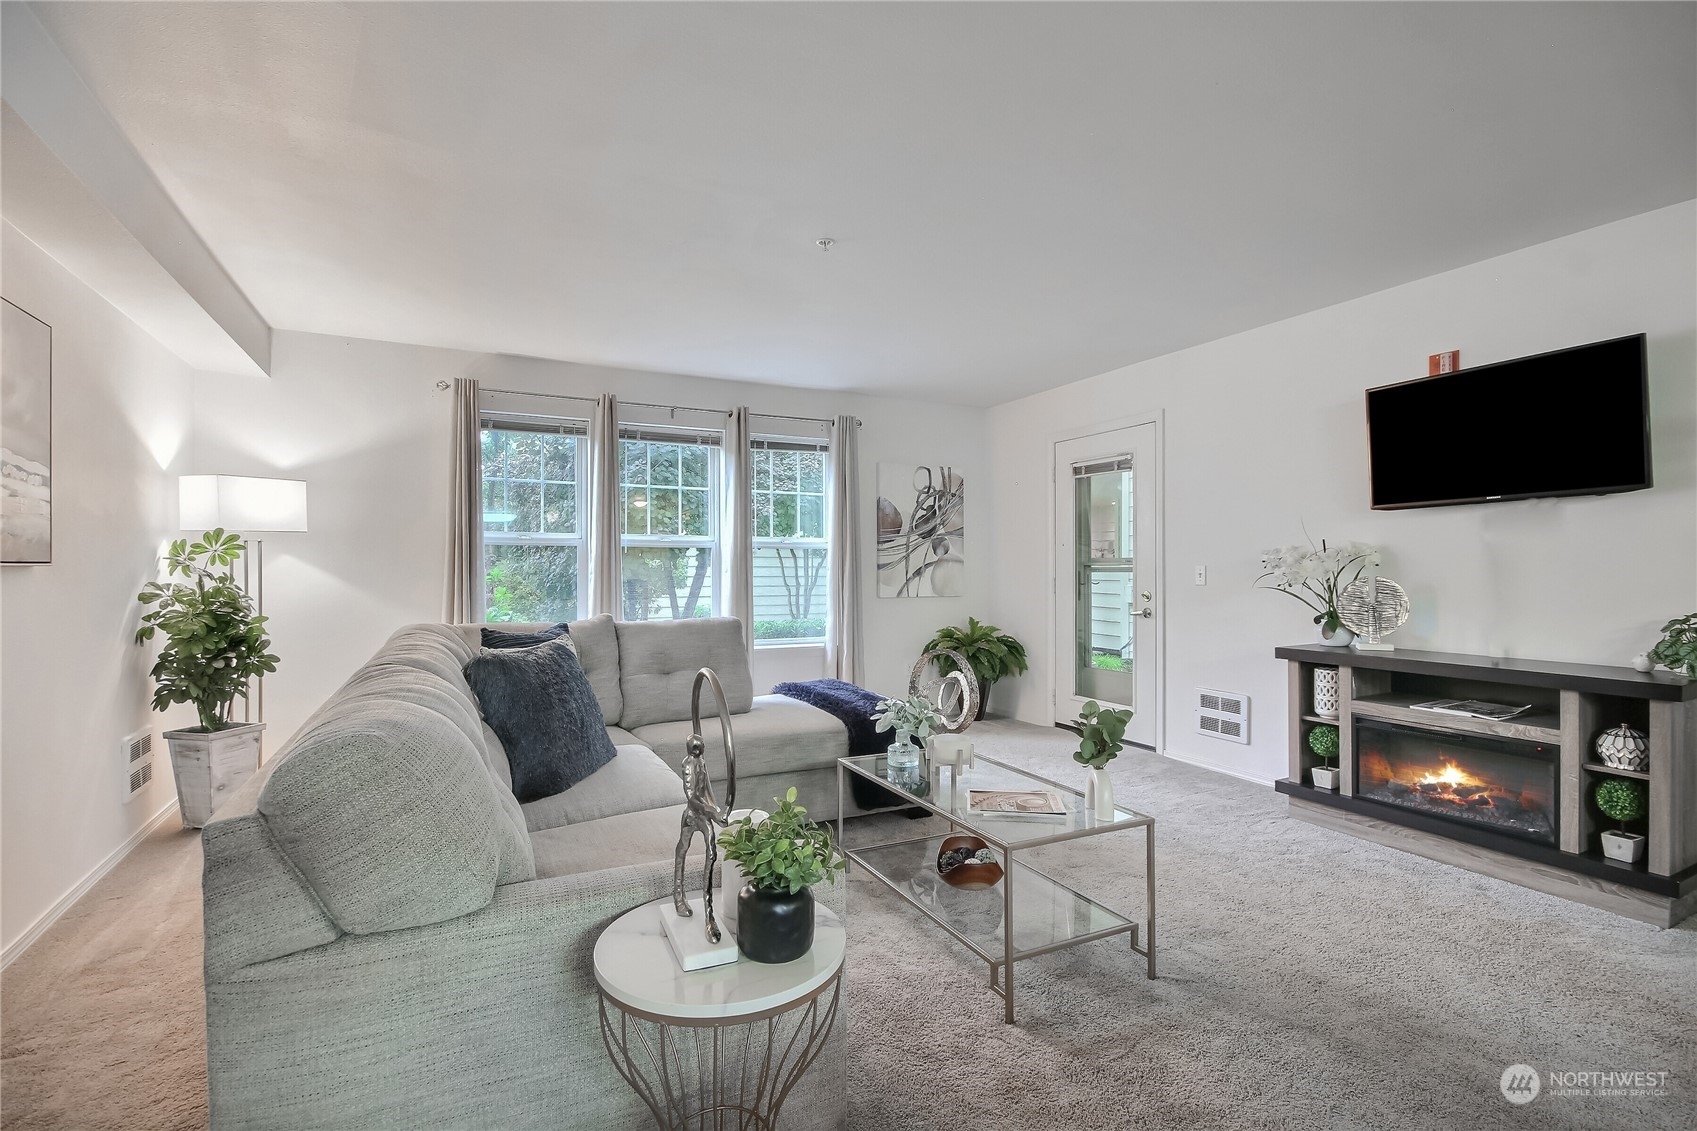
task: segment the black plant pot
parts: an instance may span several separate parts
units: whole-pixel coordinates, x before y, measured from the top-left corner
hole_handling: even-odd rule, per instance
[[[810,889],[804,888],[798,893],[770,892],[759,889],[750,881],[738,893],[737,941],[740,952],[753,961],[772,964],[789,962],[806,954],[814,942],[814,898]]]

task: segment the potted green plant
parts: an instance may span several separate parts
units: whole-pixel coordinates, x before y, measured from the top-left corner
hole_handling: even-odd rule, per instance
[[[738,864],[745,880],[737,896],[737,941],[740,952],[757,963],[783,963],[802,957],[812,946],[814,931],[814,899],[810,888],[821,882],[835,882],[836,874],[846,869],[846,859],[835,849],[828,831],[807,817],[805,807],[796,804],[797,792],[792,786],[768,817],[757,822],[752,815],[728,826],[718,839],[726,860]]]
[[[1134,712],[1128,709],[1104,708],[1093,700],[1086,702],[1074,725],[1080,736],[1079,749],[1072,754],[1075,761],[1089,768],[1091,772],[1087,781],[1086,802],[1098,819],[1110,821],[1114,819],[1114,805],[1108,765],[1124,746],[1123,737]]]
[[[1643,835],[1626,832],[1625,827],[1628,822],[1640,819],[1645,814],[1647,793],[1644,783],[1633,779],[1610,777],[1598,783],[1593,794],[1598,810],[1619,824],[1618,830],[1601,832],[1601,842],[1605,858],[1625,863],[1634,863],[1642,857],[1646,839]]]
[[[922,651],[950,650],[960,653],[970,664],[979,687],[979,704],[976,718],[982,720],[985,716],[990,690],[998,680],[1022,674],[1028,670],[1028,660],[1025,646],[1011,635],[1004,633],[996,626],[982,623],[970,616],[967,627],[946,626],[938,630]],[[939,673],[945,677],[956,669],[955,662],[943,655],[936,660]]]
[[[1311,768],[1310,773],[1313,786],[1318,789],[1334,790],[1338,788],[1339,770],[1331,765],[1331,761],[1338,755],[1340,748],[1340,738],[1337,726],[1325,724],[1312,726],[1307,735],[1307,743],[1311,751],[1323,761],[1324,765]]]
[[[1337,610],[1338,595],[1365,572],[1380,565],[1380,552],[1376,547],[1355,541],[1331,547],[1323,538],[1318,546],[1291,545],[1268,550],[1262,557],[1263,574],[1256,580],[1256,586],[1292,596],[1313,610],[1320,645],[1346,647],[1355,639],[1353,633],[1343,626]]]
[[[916,694],[902,699],[881,699],[873,716],[876,732],[894,731],[896,741],[888,748],[886,759],[886,777],[896,784],[912,785],[924,778],[920,768],[924,742],[944,722],[935,705],[922,695]]]
[[[167,639],[151,671],[155,686],[151,706],[160,712],[178,704],[192,704],[199,718],[199,726],[166,732],[185,827],[203,827],[212,815],[214,776],[232,785],[257,768],[263,723],[237,724],[232,717],[233,702],[247,697],[250,678],[275,671],[279,658],[270,654],[265,617],[258,615],[251,599],[238,585],[231,568],[243,551],[240,537],[215,528],[192,543],[182,538],[172,542],[166,557],[167,582],[149,582],[137,596],[147,608],[135,637],[137,644],[148,643],[159,632]]]
[[[1681,673],[1692,679],[1697,679],[1697,612],[1687,616],[1668,621],[1661,629],[1662,637],[1647,655],[1651,662]]]

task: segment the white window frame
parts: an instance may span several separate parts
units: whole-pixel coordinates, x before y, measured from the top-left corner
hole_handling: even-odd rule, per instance
[[[824,459],[820,496],[822,537],[816,538],[804,537],[798,534],[762,536],[757,532],[752,541],[756,555],[761,549],[782,548],[816,549],[824,551],[826,556],[820,596],[826,628],[819,636],[754,641],[754,648],[769,648],[823,645],[828,638],[832,603],[830,596],[830,458],[829,444],[820,438],[757,434],[751,437],[751,454],[766,451],[817,451]],[[751,506],[758,493],[757,478],[751,459],[749,494]],[[797,500],[797,515],[800,519],[800,495],[814,492],[800,492],[799,488],[793,493]]]
[[[722,431],[684,426],[671,426],[621,421],[619,431],[619,510],[617,518],[620,535],[620,606],[622,619],[624,595],[624,549],[706,549],[710,554],[708,616],[721,616],[722,600],[720,577],[723,555],[720,493],[723,471]],[[628,441],[706,447],[708,455],[705,486],[705,490],[709,533],[705,535],[632,535],[624,532],[625,505],[624,492],[627,486],[642,486],[652,490],[667,490],[672,488],[652,484],[652,470],[647,484],[627,484],[624,477],[623,444]]]
[[[574,481],[576,499],[575,532],[570,534],[518,531],[488,531],[481,502],[487,479],[481,467],[479,473],[479,519],[483,546],[576,546],[577,600],[576,616],[567,619],[583,619],[587,613],[583,603],[588,595],[588,553],[586,535],[588,523],[588,502],[584,488],[586,468],[587,420],[486,410],[480,412],[479,431],[529,432],[575,436]],[[479,583],[487,592],[487,575],[484,561],[478,561]],[[484,608],[485,623],[498,623],[487,621],[488,611]],[[543,479],[536,481],[540,486],[550,481]]]

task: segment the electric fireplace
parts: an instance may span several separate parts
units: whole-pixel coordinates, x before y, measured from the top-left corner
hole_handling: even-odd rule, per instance
[[[1357,717],[1354,724],[1355,792],[1356,797],[1553,846],[1557,844],[1557,748],[1532,742],[1485,736],[1459,735],[1413,728]]]

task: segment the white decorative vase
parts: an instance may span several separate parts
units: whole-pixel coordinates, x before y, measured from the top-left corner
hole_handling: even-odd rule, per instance
[[[1319,766],[1310,769],[1313,788],[1330,791],[1335,791],[1338,787],[1339,769]]]
[[[1601,844],[1605,858],[1622,863],[1635,863],[1642,857],[1646,839],[1643,835],[1606,831],[1601,834]]]
[[[1111,821],[1115,819],[1115,810],[1111,779],[1107,766],[1090,767],[1086,785],[1086,808],[1093,813],[1098,820]]]
[[[1317,627],[1317,641],[1321,646],[1343,648],[1349,647],[1355,639],[1355,633],[1340,624],[1329,636],[1322,625]]]
[[[197,728],[164,732],[169,747],[183,826],[187,828],[202,828],[209,822],[217,807],[241,786],[259,767],[262,734],[266,723],[249,723],[209,733]]]
[[[1623,723],[1601,733],[1595,741],[1595,750],[1602,763],[1612,768],[1642,773],[1648,771],[1648,744],[1646,736],[1629,725]]]
[[[1313,669],[1312,707],[1316,716],[1331,719],[1337,719],[1339,710],[1339,668],[1319,666]]]

